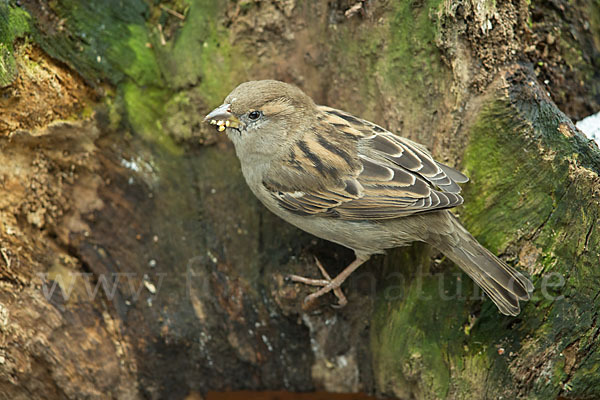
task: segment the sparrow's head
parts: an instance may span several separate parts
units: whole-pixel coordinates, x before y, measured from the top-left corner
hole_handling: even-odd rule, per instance
[[[315,117],[316,104],[297,87],[283,82],[271,80],[245,82],[236,87],[226,98],[223,104],[207,115],[204,120],[216,126],[219,131],[224,131],[233,142],[238,152],[271,153],[274,146],[280,146],[288,142],[287,138],[297,133],[301,127],[311,126],[311,122]]]

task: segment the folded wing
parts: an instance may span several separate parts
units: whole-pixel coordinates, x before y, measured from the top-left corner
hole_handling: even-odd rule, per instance
[[[284,160],[280,165],[273,165],[263,183],[276,199],[281,207],[296,214],[328,216],[352,220],[377,220],[397,218],[413,214],[454,207],[463,203],[458,184],[469,180],[466,176],[452,168],[435,161],[424,147],[407,139],[399,137],[376,125],[341,111],[327,107],[320,107],[322,112],[319,129],[310,131],[290,149],[290,157],[294,161]]]

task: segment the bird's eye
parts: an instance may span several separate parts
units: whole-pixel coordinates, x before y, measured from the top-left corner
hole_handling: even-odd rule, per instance
[[[261,116],[261,112],[259,111],[251,111],[250,113],[249,111],[248,118],[251,120],[256,120]]]

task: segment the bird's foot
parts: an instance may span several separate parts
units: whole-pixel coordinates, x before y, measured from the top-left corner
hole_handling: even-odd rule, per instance
[[[296,275],[289,275],[289,277],[292,281],[306,284],[314,286],[322,286],[319,290],[307,296],[304,300],[304,308],[308,309],[312,307],[316,299],[329,292],[333,291],[338,300],[338,304],[332,304],[332,307],[337,308],[343,307],[347,304],[347,300],[340,287],[345,279],[338,279],[339,277],[332,279],[319,261],[315,256],[315,262],[321,273],[324,279],[316,279],[308,278]]]

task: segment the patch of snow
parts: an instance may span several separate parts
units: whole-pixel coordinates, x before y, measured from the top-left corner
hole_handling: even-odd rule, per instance
[[[600,147],[600,112],[589,116],[581,120],[576,123],[577,128],[581,130],[589,139],[594,140]]]

